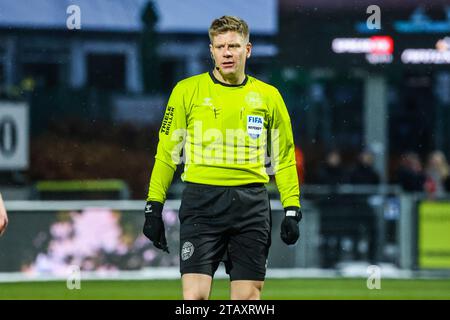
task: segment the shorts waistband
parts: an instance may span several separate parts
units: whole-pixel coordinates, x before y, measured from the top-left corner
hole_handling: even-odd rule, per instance
[[[186,185],[190,186],[199,187],[208,187],[227,188],[231,188],[235,187],[240,188],[249,188],[260,187],[264,187],[264,183],[253,183],[241,185],[231,186],[214,185],[204,184],[189,182],[185,181]]]

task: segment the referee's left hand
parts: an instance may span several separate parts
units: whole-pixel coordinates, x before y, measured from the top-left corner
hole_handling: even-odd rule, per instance
[[[302,214],[298,207],[285,207],[285,216],[282,222],[281,227],[281,238],[286,245],[291,245],[296,243],[300,235],[298,223],[302,220]]]

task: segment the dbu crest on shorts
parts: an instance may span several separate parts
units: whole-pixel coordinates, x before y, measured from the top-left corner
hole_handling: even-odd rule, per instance
[[[185,261],[191,257],[193,255],[194,251],[194,247],[192,243],[188,241],[185,241],[183,245],[181,251],[181,258],[184,262]]]

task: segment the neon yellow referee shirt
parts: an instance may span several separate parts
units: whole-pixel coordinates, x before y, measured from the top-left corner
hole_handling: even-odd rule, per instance
[[[274,174],[283,207],[294,206],[300,207],[299,198],[299,189],[295,158],[295,150],[289,114],[279,91],[274,87],[247,75],[243,83],[239,85],[232,85],[220,83],[211,72],[194,76],[180,81],[173,90],[170,96],[159,133],[159,140],[155,162],[151,176],[147,201],[165,202],[167,192],[178,164],[185,163],[181,179],[186,182],[225,186],[235,186],[253,183],[269,183],[269,174]]]

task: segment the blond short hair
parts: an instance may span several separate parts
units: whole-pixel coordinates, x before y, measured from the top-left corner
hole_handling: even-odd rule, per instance
[[[244,39],[248,42],[249,40],[249,28],[246,22],[242,19],[238,17],[232,16],[223,16],[214,20],[208,30],[208,32],[211,43],[213,43],[213,39],[216,35],[228,32],[229,31],[233,31],[241,34]]]

